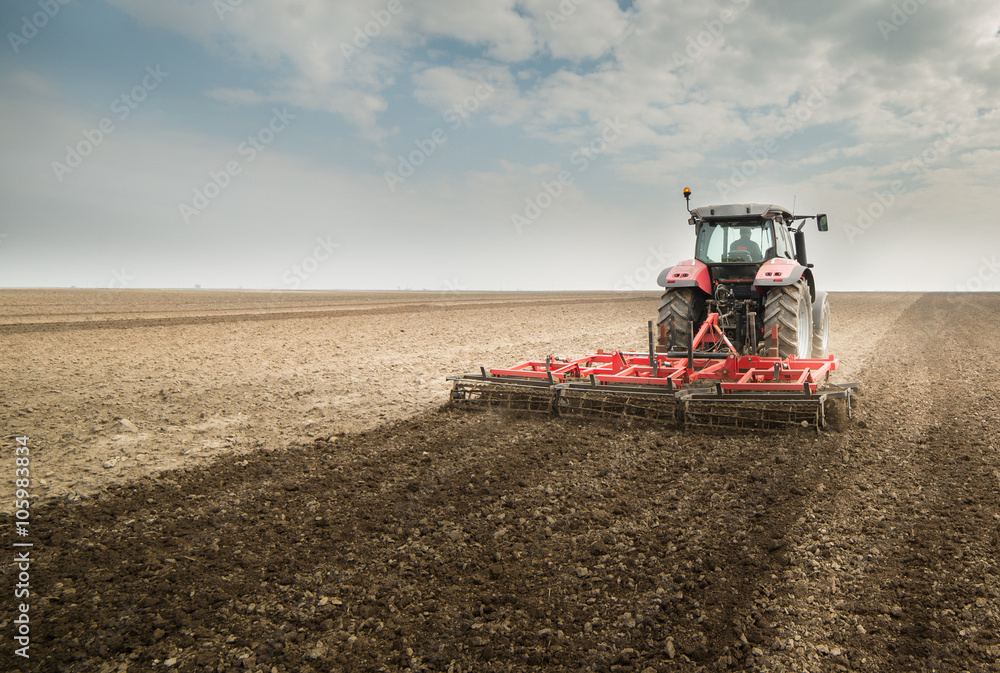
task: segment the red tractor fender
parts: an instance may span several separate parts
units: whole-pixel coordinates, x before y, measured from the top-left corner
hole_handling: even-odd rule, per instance
[[[766,294],[767,290],[774,287],[781,287],[796,284],[805,274],[812,285],[807,267],[800,264],[795,260],[781,257],[775,257],[762,264],[757,273],[754,285],[759,294]]]
[[[667,268],[662,271],[657,279],[658,285],[667,289],[678,288],[698,287],[706,293],[712,295],[711,275],[709,269],[704,263],[693,259],[683,261],[672,267]]]

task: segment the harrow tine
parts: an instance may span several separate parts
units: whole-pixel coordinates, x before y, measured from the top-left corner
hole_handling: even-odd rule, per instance
[[[654,393],[625,388],[615,388],[608,386],[601,386],[605,389],[575,384],[564,384],[556,387],[559,392],[558,415],[573,415],[586,417],[619,419],[630,418],[663,423],[676,424],[677,399],[674,394]]]
[[[497,381],[495,377],[485,380],[476,378],[453,378],[454,384],[450,401],[457,406],[470,406],[491,409],[506,409],[536,413],[552,414],[554,409],[554,401],[557,396],[557,389],[544,380],[541,385],[533,382],[515,383]]]

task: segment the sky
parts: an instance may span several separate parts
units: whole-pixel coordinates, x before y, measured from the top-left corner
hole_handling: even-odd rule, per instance
[[[995,185],[1000,165],[1000,6],[984,0],[845,0],[807,3],[788,0],[309,0],[4,0],[0,16],[0,287],[514,290],[655,290],[658,271],[693,255],[694,237],[680,192],[693,189],[692,205],[753,202],[777,204],[801,214],[828,213],[830,232],[807,225],[810,257],[819,285],[829,290],[997,290],[1000,246]]]

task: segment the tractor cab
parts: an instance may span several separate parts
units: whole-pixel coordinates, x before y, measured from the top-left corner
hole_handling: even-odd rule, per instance
[[[697,226],[696,258],[707,265],[712,266],[723,264],[752,264],[758,266],[767,260],[776,257],[793,258],[793,247],[787,226],[792,220],[792,214],[772,205],[752,204],[727,205],[692,209],[691,223]]]
[[[751,221],[704,221],[699,225],[696,248],[696,259],[710,266],[721,264],[751,264],[758,265],[776,256],[791,258],[791,244],[788,238],[788,231],[784,226],[776,225],[774,219]]]
[[[762,264],[776,257],[793,258],[793,249],[786,223],[792,221],[792,214],[773,205],[755,204],[722,205],[693,209],[691,221],[697,228],[697,237],[695,258],[709,268],[714,293],[720,283],[726,285],[738,299],[753,299],[759,297],[754,287],[754,280]]]

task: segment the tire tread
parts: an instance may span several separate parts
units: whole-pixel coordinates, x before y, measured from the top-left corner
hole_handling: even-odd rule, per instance
[[[809,323],[812,321],[811,306],[808,301],[808,287],[804,279],[795,284],[771,290],[766,296],[765,300],[764,323],[765,328],[764,337],[765,343],[770,343],[770,337],[773,325],[778,325],[779,351],[780,357],[785,358],[798,353],[799,329],[798,312],[804,299],[807,305],[804,310],[808,311]],[[811,350],[812,333],[808,337]]]

